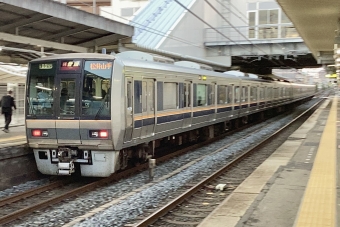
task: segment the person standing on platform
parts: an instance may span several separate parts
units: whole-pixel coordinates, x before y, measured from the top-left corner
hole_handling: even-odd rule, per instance
[[[3,96],[1,100],[0,99],[1,112],[5,117],[5,126],[3,130],[4,132],[8,133],[9,131],[9,125],[12,119],[12,108],[13,106],[15,110],[16,108],[16,107],[14,99],[12,96],[12,91],[10,90],[7,95]]]

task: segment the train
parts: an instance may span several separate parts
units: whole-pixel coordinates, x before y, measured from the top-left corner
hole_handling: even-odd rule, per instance
[[[167,63],[156,61],[154,55],[136,51],[129,51],[114,55],[93,53],[74,53],[49,56],[33,60],[29,64],[26,87],[25,116],[27,143],[33,151],[38,170],[45,175],[69,175],[76,174],[87,177],[106,177],[129,166],[143,162],[156,155],[157,149],[168,144],[177,145],[193,142],[203,138],[208,139],[239,125],[245,124],[252,120],[262,118],[269,112],[279,112],[311,98],[315,95],[316,89],[314,85],[300,84],[266,79],[234,76],[226,72],[217,72],[193,62],[173,62]]]

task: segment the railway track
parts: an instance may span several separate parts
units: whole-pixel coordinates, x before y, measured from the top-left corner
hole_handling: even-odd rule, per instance
[[[275,150],[262,149],[267,145],[283,133],[287,131],[293,125],[303,121],[309,116],[322,101],[319,102],[269,137],[262,140],[262,141],[238,156],[226,165],[196,184],[194,185],[187,185],[188,189],[184,187],[180,190],[181,194],[176,198],[171,201],[169,201],[162,207],[156,211],[148,210],[149,216],[142,216],[137,218],[135,223],[128,224],[127,226],[140,227],[144,227],[152,225],[154,227],[160,226],[161,227],[196,226],[206,217],[244,181],[260,164],[272,154]],[[219,185],[221,190],[216,190],[215,185]]]
[[[143,170],[148,169],[148,164],[146,163],[131,169],[115,174],[110,177],[86,184],[56,195],[52,198],[44,198],[38,200],[43,200],[33,206],[24,208],[19,206],[20,209],[17,208],[15,212],[10,213],[3,217],[0,217],[0,225],[11,222],[17,219],[36,211],[60,202],[67,199],[80,195],[84,193],[109,184],[113,182],[127,177]],[[172,212],[175,213],[180,213],[180,215],[187,213],[184,217],[184,221],[180,218],[177,222],[175,218],[169,218],[170,222],[180,223],[187,223],[192,222],[196,224],[197,220],[189,221],[190,217],[201,220],[205,212],[211,211],[212,208],[208,208],[208,204],[218,203],[219,202],[203,202],[205,206],[198,208],[197,204],[192,208],[187,208],[188,212]],[[226,193],[237,187],[242,181],[238,173],[237,177],[227,177],[228,181],[223,181],[228,183],[226,189],[222,192],[216,194],[210,192],[212,191],[210,186],[203,186],[208,194],[202,194],[205,195],[211,195],[212,198],[206,199],[209,201],[213,201],[213,197],[226,197]],[[178,151],[157,159],[157,164],[164,162],[176,156],[182,155],[186,152],[188,152],[217,140],[226,136],[225,134],[211,140],[182,149]],[[148,210],[147,212],[152,220],[151,214],[158,213],[153,210]],[[148,225],[147,217],[145,224],[143,220],[138,226],[147,226]],[[187,184],[186,186],[182,188],[183,194],[187,194],[183,190],[194,185]],[[231,144],[221,147],[217,150],[215,152],[225,149]],[[10,204],[11,199],[7,199],[7,203],[4,200],[3,204]],[[198,199],[205,197],[201,195],[192,197]],[[161,212],[162,216],[169,212],[165,210]],[[154,216],[153,220],[157,220],[161,217]],[[197,214],[198,210],[203,211],[203,214]],[[15,201],[20,201],[19,197],[16,199],[11,198]],[[197,162],[205,157],[202,157],[195,161]],[[22,197],[29,197],[26,195],[22,195]],[[251,133],[255,134],[256,130]],[[210,152],[207,156],[212,155]],[[208,183],[203,183],[201,184],[205,185]],[[189,215],[189,219],[185,217]],[[164,226],[163,223],[159,226]],[[228,132],[233,134],[234,132]],[[186,200],[185,198],[182,202]]]
[[[72,177],[66,180],[61,180],[45,185],[1,199],[0,202],[0,225],[6,224],[18,219],[20,219],[24,216],[53,205],[76,196],[95,189],[96,188],[106,185],[124,178],[137,172],[148,169],[148,164],[146,163],[136,167],[100,180],[92,180],[88,183],[84,182],[75,183],[80,179],[72,178]],[[220,139],[232,133],[243,130],[253,125],[254,124],[249,124],[214,138],[176,151],[167,155],[157,158],[157,163],[167,162],[166,161],[174,157],[179,156]],[[230,146],[230,144],[220,148],[217,152]],[[204,156],[194,161],[197,162],[205,157]],[[242,139],[242,137],[234,141],[236,142]]]

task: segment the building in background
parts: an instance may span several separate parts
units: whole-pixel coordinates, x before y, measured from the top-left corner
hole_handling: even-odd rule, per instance
[[[92,13],[117,21],[128,24],[133,17],[139,9],[147,4],[150,0],[53,0],[61,3],[66,4],[87,12]]]
[[[231,51],[226,51],[225,46],[238,46],[255,43],[270,43],[272,49],[280,50],[274,58],[278,58],[279,55],[294,56],[301,54],[295,47],[294,43],[303,42],[292,23],[275,0],[215,0],[207,2],[203,0],[180,0],[180,4],[173,0],[82,0],[58,0],[58,1],[86,11],[96,13],[107,18],[124,23],[130,24],[135,27],[135,33],[131,42],[143,47],[191,56],[221,63],[232,66]],[[295,73],[298,77],[305,74],[295,71],[276,70],[275,73],[284,77]],[[245,58],[258,55],[255,47],[252,52],[243,50],[239,48],[238,53]],[[281,44],[290,43],[293,44],[287,48]],[[299,80],[299,78],[292,78],[292,80]]]

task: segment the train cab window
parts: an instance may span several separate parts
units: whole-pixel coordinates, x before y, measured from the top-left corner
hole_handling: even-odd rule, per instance
[[[30,115],[51,116],[53,112],[53,90],[55,86],[54,82],[56,74],[56,62],[44,62],[40,63],[31,63],[30,67],[29,76],[28,75],[29,80],[27,85],[28,87],[27,99],[28,103],[28,107],[27,114]]]
[[[205,106],[207,103],[207,85],[203,84],[197,84],[196,89],[196,101],[195,99],[196,106]]]
[[[82,94],[82,116],[94,116],[98,119],[102,118],[106,118],[110,116],[110,109],[111,103],[110,92],[112,69],[112,65],[113,65],[111,61],[86,61],[84,69],[84,76]]]

